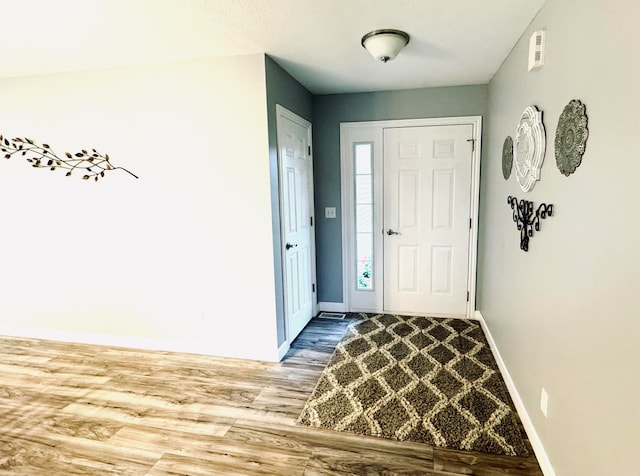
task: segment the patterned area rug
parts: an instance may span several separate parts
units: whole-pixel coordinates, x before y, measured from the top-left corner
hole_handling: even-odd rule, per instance
[[[528,452],[518,425],[519,421],[479,323],[473,320],[385,315],[377,315],[351,324],[320,378],[298,421],[304,425],[379,437],[420,442],[437,446],[499,454],[526,456]]]

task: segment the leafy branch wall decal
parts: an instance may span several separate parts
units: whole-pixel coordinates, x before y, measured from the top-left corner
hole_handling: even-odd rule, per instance
[[[87,180],[93,178],[96,182],[105,176],[105,171],[118,170],[123,170],[137,179],[139,177],[125,168],[112,166],[108,154],[101,154],[94,149],[90,151],[82,150],[74,154],[66,151],[63,158],[54,152],[48,144],[37,145],[34,141],[28,138],[17,138],[9,139],[0,135],[0,150],[5,154],[4,159],[9,159],[15,155],[23,156],[34,168],[48,168],[53,171],[59,168],[67,171],[66,176],[71,176],[74,171],[82,175],[82,179]]]

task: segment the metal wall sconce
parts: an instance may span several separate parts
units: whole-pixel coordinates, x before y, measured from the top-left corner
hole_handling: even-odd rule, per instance
[[[527,253],[528,250],[529,240],[533,235],[534,231],[540,231],[540,220],[553,215],[553,205],[543,203],[534,211],[533,202],[522,199],[518,202],[516,197],[509,196],[507,202],[513,211],[513,220],[517,225],[517,229],[521,232],[520,241],[520,248]]]

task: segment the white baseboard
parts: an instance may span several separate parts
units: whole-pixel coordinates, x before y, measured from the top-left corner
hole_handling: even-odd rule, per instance
[[[320,312],[347,312],[347,309],[344,303],[328,302],[319,302],[318,305]]]
[[[282,343],[278,349],[278,357],[279,361],[282,360],[287,353],[290,348],[290,342],[286,341]]]
[[[511,377],[507,367],[500,353],[484,319],[480,311],[475,311],[475,317],[480,323],[509,392],[526,432],[544,476],[557,476],[553,468],[546,452],[525,407],[523,402]]]

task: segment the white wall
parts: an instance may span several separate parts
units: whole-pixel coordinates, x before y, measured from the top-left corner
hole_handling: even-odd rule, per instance
[[[482,174],[478,305],[490,328],[551,461],[558,475],[640,475],[640,420],[640,315],[636,302],[640,286],[639,207],[640,202],[638,142],[640,118],[640,34],[637,25],[640,15],[640,4],[634,1],[588,2],[580,0],[548,0],[490,83],[486,146]],[[501,172],[501,150],[506,135],[514,136],[519,116],[527,105],[536,105],[543,111],[548,146],[540,180],[531,193],[521,192],[513,175],[506,183]],[[553,144],[559,115],[570,99],[580,99],[586,105],[590,131],[583,163],[571,177],[564,177],[557,169]],[[508,195],[554,204],[556,213],[542,222],[540,232],[534,233],[528,254],[519,250],[519,235],[506,202]],[[547,30],[546,64],[541,70],[527,73],[528,37],[537,29]],[[539,410],[540,388],[545,387],[550,396],[548,419]]]
[[[49,145],[60,154],[90,148],[109,154],[114,165],[124,166],[140,176],[139,181],[120,171],[109,171],[101,183],[89,183],[76,176],[64,177],[64,172],[33,169],[18,157],[0,162],[0,201],[3,205],[0,247],[0,330],[26,332],[59,337],[65,332],[103,335],[106,342],[181,349],[230,356],[277,360],[264,55],[248,56],[4,80],[0,81],[0,132],[6,136],[26,136]]]

